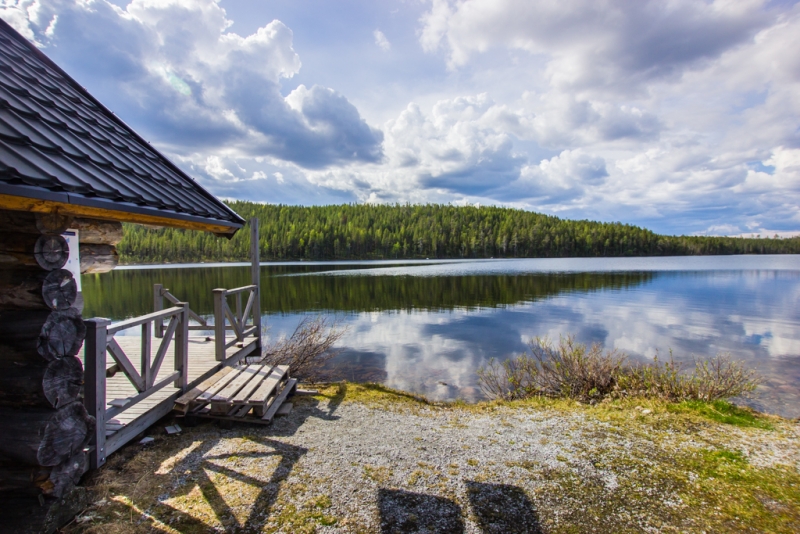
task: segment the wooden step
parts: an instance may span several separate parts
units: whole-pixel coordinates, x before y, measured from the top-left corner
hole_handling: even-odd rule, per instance
[[[258,409],[264,410],[269,399],[273,395],[280,383],[286,379],[288,374],[289,366],[284,365],[280,365],[275,367],[270,375],[266,378],[255,392],[253,392],[248,400],[248,404],[254,406]]]
[[[272,366],[259,363],[253,364],[237,365],[224,368],[179,398],[175,403],[175,409],[185,414],[222,420],[269,424],[286,400],[296,389],[298,380],[288,377],[289,365]]]
[[[232,417],[238,418],[242,418],[246,416],[251,410],[252,406],[244,404],[246,405],[237,405],[230,411],[228,415]]]
[[[279,394],[273,399],[265,413],[260,417],[263,421],[271,422],[276,413],[290,393],[294,390],[297,384],[297,379],[291,377],[287,382]],[[258,405],[256,408],[256,413],[258,416]]]
[[[175,402],[174,409],[185,414],[191,404],[196,398],[207,390],[218,384],[222,380],[229,374],[235,370],[232,367],[226,366],[220,369],[219,371],[178,398]]]
[[[232,370],[224,376],[216,383],[198,395],[194,400],[195,403],[206,403],[210,402],[212,397],[220,390],[227,386],[227,384],[237,376],[237,368],[232,366],[227,368]]]
[[[233,405],[246,403],[253,393],[258,390],[263,381],[268,377],[272,370],[272,366],[268,365],[264,365],[257,373],[255,377],[233,397],[230,401]]]

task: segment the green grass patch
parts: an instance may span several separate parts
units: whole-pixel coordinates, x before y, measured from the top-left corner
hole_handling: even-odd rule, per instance
[[[775,430],[775,427],[766,416],[759,414],[748,408],[739,407],[723,400],[711,401],[713,402],[693,401],[685,401],[680,403],[667,405],[667,410],[674,413],[693,413],[716,422],[742,427],[757,428],[767,430]]]
[[[759,467],[750,463],[742,452],[724,448],[700,448],[678,449],[662,444],[645,444],[641,447],[623,453],[601,447],[582,452],[584,459],[593,459],[603,472],[615,474],[618,486],[611,492],[597,476],[581,475],[568,468],[546,469],[534,468],[531,473],[543,486],[539,495],[541,510],[562,508],[558,524],[548,524],[552,518],[543,512],[542,519],[549,532],[607,532],[609,518],[614,518],[615,532],[655,531],[664,532],[759,532],[794,533],[800,531],[800,474],[791,466]]]
[[[319,395],[329,398],[333,403],[350,402],[359,402],[372,407],[390,408],[395,407],[420,407],[433,405],[422,396],[394,389],[375,383],[361,383],[339,382],[321,390]]]
[[[716,513],[706,515],[706,519],[716,519],[723,529],[758,525],[759,531],[780,532],[797,532],[800,527],[800,474],[790,466],[779,465],[767,468],[759,468],[751,465],[741,452],[724,449],[702,450],[683,461],[685,468],[699,475],[699,479],[686,496],[687,503],[707,507]]]

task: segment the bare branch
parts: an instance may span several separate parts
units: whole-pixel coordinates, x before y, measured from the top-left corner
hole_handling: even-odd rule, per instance
[[[332,348],[346,332],[346,327],[340,327],[338,321],[321,316],[315,317],[304,317],[289,338],[283,338],[278,340],[264,349],[263,362],[273,365],[289,365],[291,376],[310,382],[318,382],[324,380],[327,376],[323,369],[324,364],[340,352]]]

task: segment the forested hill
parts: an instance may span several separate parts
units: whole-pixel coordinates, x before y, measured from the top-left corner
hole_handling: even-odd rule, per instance
[[[259,217],[262,260],[298,260],[431,258],[579,257],[720,254],[753,254],[800,253],[800,238],[789,239],[665,236],[631,225],[568,220],[521,210],[493,207],[458,207],[447,205],[341,205],[306,207],[262,204],[240,201],[227,203],[245,219]],[[123,263],[171,263],[207,261],[244,261],[249,255],[249,230],[240,231],[230,240],[199,232],[169,229],[154,230],[126,223],[124,238],[118,247]]]

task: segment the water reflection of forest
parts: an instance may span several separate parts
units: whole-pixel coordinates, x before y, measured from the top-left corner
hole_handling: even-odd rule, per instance
[[[285,268],[269,268],[262,271],[262,313],[345,312],[361,312],[403,310],[428,310],[433,311],[498,307],[543,299],[564,293],[627,288],[651,281],[658,274],[651,272],[607,273],[580,273],[508,275],[475,275],[430,277],[404,276],[329,276],[324,274],[308,276],[275,276],[286,273]],[[249,283],[249,269],[245,267],[127,270],[82,277],[86,317],[102,316],[116,320],[153,311],[153,285],[160,282],[177,297],[188,301],[192,309],[201,314],[213,314],[212,289],[240,287]]]

